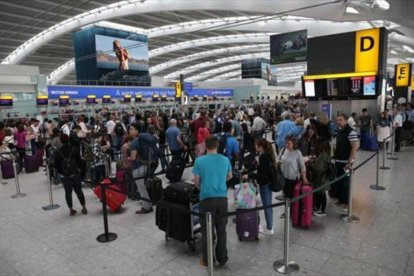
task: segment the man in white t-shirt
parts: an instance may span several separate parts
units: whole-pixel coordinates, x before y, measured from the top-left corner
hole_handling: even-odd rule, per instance
[[[114,120],[114,116],[112,115],[110,115],[109,119],[106,124],[107,132],[109,135],[113,135],[114,129],[116,124]]]
[[[349,126],[355,130],[356,129],[356,125],[355,118],[357,114],[354,111],[348,119],[347,122]]]
[[[262,119],[258,113],[255,113],[253,123],[251,130],[252,130],[252,134],[254,138],[263,138],[263,133],[264,135],[266,125],[267,125],[263,118]]]
[[[401,134],[403,123],[403,119],[401,113],[401,109],[398,107],[397,107],[394,112],[394,117],[393,126],[395,130],[395,152],[399,152],[400,151],[401,139]]]

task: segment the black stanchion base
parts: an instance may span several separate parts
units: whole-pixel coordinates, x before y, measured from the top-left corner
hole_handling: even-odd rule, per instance
[[[388,170],[391,168],[389,167],[385,167],[381,166],[380,169],[383,170]]]
[[[289,274],[294,273],[299,271],[299,265],[293,262],[289,262],[287,266],[284,264],[284,260],[277,260],[279,261],[275,261],[273,265],[274,270],[282,274]]]
[[[102,243],[111,242],[117,239],[117,234],[115,233],[110,233],[106,234],[104,233],[102,234],[97,237],[97,241]]]
[[[26,194],[24,193],[19,193],[21,194],[16,194],[10,197],[13,198],[21,198],[26,196]]]
[[[52,210],[56,209],[60,207],[58,204],[50,204],[52,205],[43,206],[42,209],[47,211],[48,210]]]
[[[389,157],[388,160],[397,160],[400,158],[396,157]]]
[[[382,186],[372,185],[370,185],[370,187],[371,189],[380,191],[381,190],[385,190],[386,188]]]

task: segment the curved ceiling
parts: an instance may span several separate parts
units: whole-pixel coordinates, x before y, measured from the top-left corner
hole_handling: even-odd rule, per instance
[[[95,24],[144,33],[149,36],[150,59],[151,73],[174,79],[180,72],[187,72],[188,78],[199,79],[217,79],[231,72],[217,73],[207,77],[205,73],[217,69],[224,64],[236,61],[230,58],[258,54],[268,51],[267,43],[269,34],[287,32],[307,28],[309,37],[350,31],[378,26],[386,26],[392,33],[390,39],[391,52],[389,63],[405,61],[414,62],[414,1],[388,0],[390,6],[384,8],[384,0],[297,0],[293,1],[279,0],[268,1],[264,0],[241,1],[237,0],[215,1],[192,0],[190,6],[186,0],[129,0],[125,1],[107,0],[22,0],[16,1],[0,0],[0,58],[3,63],[33,65],[39,66],[41,73],[50,75],[50,80],[73,79],[73,60],[72,34],[86,25]],[[302,65],[297,73],[298,77],[306,68]],[[283,74],[283,65],[278,73]],[[227,58],[227,62],[217,63]]]

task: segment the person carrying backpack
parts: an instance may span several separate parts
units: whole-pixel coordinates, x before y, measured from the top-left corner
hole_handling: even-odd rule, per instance
[[[233,169],[235,164],[235,163],[239,158],[239,143],[236,138],[232,135],[233,128],[231,122],[225,122],[223,126],[223,130],[224,132],[218,137],[219,139],[219,144],[217,152],[227,157],[232,165]]]
[[[57,173],[59,174],[64,185],[66,202],[70,211],[70,216],[74,216],[77,210],[73,209],[72,196],[72,190],[74,190],[77,196],[82,207],[82,214],[87,215],[87,210],[85,206],[85,197],[82,191],[81,185],[82,163],[79,151],[74,147],[70,146],[68,135],[62,134],[60,138],[62,146],[56,153],[54,162]]]
[[[124,124],[121,121],[117,120],[114,128],[113,139],[113,147],[118,151],[120,151],[122,144],[123,138],[126,132],[126,128]]]

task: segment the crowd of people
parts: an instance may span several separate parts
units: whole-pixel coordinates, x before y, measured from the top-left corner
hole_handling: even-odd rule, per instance
[[[403,129],[409,129],[409,138],[411,142],[414,123],[414,106],[397,106],[393,112],[386,111],[375,117],[369,115],[365,108],[359,118],[355,112],[348,116],[340,113],[333,122],[326,114],[310,112],[300,104],[281,104],[265,102],[257,104],[233,106],[216,110],[201,107],[197,110],[190,108],[165,111],[161,110],[129,113],[124,111],[113,113],[103,109],[95,118],[81,115],[42,120],[9,120],[0,124],[0,145],[1,161],[16,158],[20,168],[25,168],[25,155],[41,155],[45,152],[47,166],[52,166],[56,176],[64,185],[66,201],[72,217],[76,213],[72,201],[72,191],[74,190],[82,207],[82,214],[88,214],[81,182],[96,183],[109,176],[112,162],[117,161],[117,168],[124,168],[127,191],[129,199],[149,198],[143,177],[153,175],[159,166],[162,173],[169,169],[169,156],[186,156],[188,162],[193,163],[194,183],[200,190],[200,212],[204,213],[208,211],[218,213],[227,211],[227,189],[242,178],[248,179],[253,178],[258,185],[258,189],[263,205],[271,205],[273,197],[269,170],[279,165],[286,181],[283,191],[284,198],[293,198],[293,187],[299,181],[317,188],[330,181],[329,175],[333,158],[336,177],[341,176],[351,169],[363,136],[376,131],[374,127],[395,129],[395,152],[400,151]],[[334,205],[346,211],[348,207],[349,178],[345,177],[333,185],[314,194],[314,216],[325,216],[328,202],[327,191],[331,198],[337,199]],[[227,217],[223,217],[215,223],[217,235],[216,257],[220,264],[227,263],[226,232]],[[259,228],[262,234],[274,234],[273,209],[264,210],[265,224]],[[150,201],[142,201],[137,214],[146,214],[154,211]],[[204,245],[202,264],[207,265],[206,253]],[[251,174],[254,169],[257,173]]]

